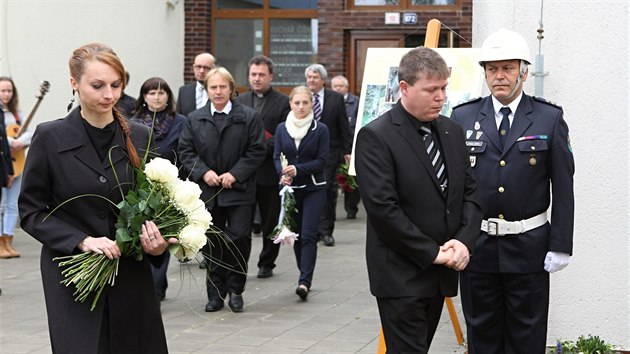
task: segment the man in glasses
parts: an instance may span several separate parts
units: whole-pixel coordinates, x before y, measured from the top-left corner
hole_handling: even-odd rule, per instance
[[[207,73],[215,67],[215,57],[209,53],[200,53],[195,58],[192,67],[195,78],[195,81],[184,85],[180,87],[177,100],[177,112],[186,116],[193,111],[206,105],[208,98],[207,93],[203,86],[203,82]]]

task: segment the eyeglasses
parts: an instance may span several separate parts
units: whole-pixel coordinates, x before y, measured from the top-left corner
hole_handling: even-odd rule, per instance
[[[212,69],[214,68],[212,67],[201,65],[193,65],[193,67],[195,70],[199,70],[203,69],[207,71],[211,70]]]

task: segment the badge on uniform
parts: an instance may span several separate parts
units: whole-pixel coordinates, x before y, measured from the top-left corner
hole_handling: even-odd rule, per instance
[[[476,163],[476,156],[472,155],[470,157],[470,161],[471,167],[475,167]]]
[[[481,131],[477,131],[476,134],[476,140],[479,140],[483,134],[483,132]]]
[[[480,128],[480,124],[477,120],[474,125],[474,129],[477,130],[481,129]]]
[[[531,154],[529,159],[529,163],[531,166],[535,166],[537,162],[536,157],[536,155],[535,154]]]
[[[571,144],[571,140],[569,135],[567,135],[567,144],[568,150],[569,150],[572,155],[573,153],[572,146]]]
[[[466,139],[469,139],[472,135],[473,131],[471,130],[467,130],[466,133]]]

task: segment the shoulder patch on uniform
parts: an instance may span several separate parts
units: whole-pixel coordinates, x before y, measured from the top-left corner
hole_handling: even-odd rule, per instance
[[[535,96],[532,96],[533,99],[539,102],[540,102],[553,106],[557,108],[562,109],[562,107],[554,102],[549,101],[544,98]]]
[[[480,101],[483,97],[477,97],[465,102],[459,104],[453,107],[453,109],[466,105],[472,103]]]

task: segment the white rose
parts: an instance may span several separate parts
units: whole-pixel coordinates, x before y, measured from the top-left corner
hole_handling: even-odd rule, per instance
[[[206,244],[207,240],[205,233],[206,230],[194,225],[188,225],[181,230],[178,236],[178,239],[182,247],[183,251],[183,257],[189,259],[193,259],[200,249]]]
[[[179,209],[185,212],[191,212],[197,208],[199,199],[202,193],[201,189],[197,183],[188,180],[184,181],[180,180],[176,180],[178,181],[170,185],[170,189],[172,197],[176,204],[178,205]]]
[[[188,214],[188,223],[206,230],[210,227],[212,219],[211,214],[205,208],[205,204],[199,200],[199,205]]]
[[[173,165],[170,161],[162,158],[157,157],[148,162],[145,166],[144,171],[148,179],[153,182],[165,183],[172,183],[178,179],[178,171],[177,167]]]

